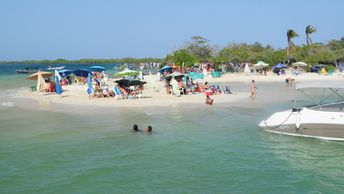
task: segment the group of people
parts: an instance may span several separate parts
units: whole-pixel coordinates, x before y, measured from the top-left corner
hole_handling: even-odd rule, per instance
[[[56,92],[56,86],[55,82],[53,82],[50,78],[46,78],[45,80],[44,78],[44,86],[43,88],[45,92]]]
[[[132,132],[136,133],[139,132],[144,132],[150,134],[152,133],[152,128],[153,127],[149,126],[143,130],[139,129],[137,124],[135,124],[134,123]]]

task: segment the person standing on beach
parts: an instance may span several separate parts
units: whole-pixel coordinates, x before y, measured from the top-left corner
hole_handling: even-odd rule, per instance
[[[206,104],[212,105],[214,100],[209,97],[211,96],[207,95],[206,96]]]
[[[256,86],[255,80],[252,80],[250,88],[251,92],[251,94],[250,98],[253,100],[255,100],[257,87]]]
[[[292,82],[293,82],[296,80],[292,78],[287,78],[286,81],[288,87],[292,87]]]

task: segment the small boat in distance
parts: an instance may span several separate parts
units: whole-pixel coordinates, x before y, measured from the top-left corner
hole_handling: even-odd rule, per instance
[[[259,126],[268,132],[277,133],[287,135],[316,138],[321,139],[339,141],[344,141],[344,96],[343,92],[344,88],[344,84],[338,82],[325,82],[301,83],[296,86],[297,90],[304,93],[307,88],[314,98],[314,89],[321,89],[322,97],[315,105],[300,107],[302,108],[293,108],[289,110],[274,113],[267,119],[260,122]],[[337,100],[333,100],[335,96]]]
[[[61,66],[57,67],[50,66],[46,69],[49,70],[60,70],[65,68],[65,66]]]
[[[27,67],[23,69],[20,69],[16,70],[16,73],[23,74],[35,73],[39,71],[39,68],[37,67],[30,67],[32,68]]]

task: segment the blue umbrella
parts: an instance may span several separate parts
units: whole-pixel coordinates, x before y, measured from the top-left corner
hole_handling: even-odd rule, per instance
[[[63,78],[68,76],[72,73],[74,72],[71,70],[64,69],[62,70],[58,70],[58,74],[62,77],[63,77]]]
[[[324,64],[318,64],[313,67],[315,67],[322,68],[328,66]]]
[[[56,94],[60,94],[59,95],[62,93],[62,89],[59,83],[59,81],[58,76],[55,76],[55,80]]]
[[[101,72],[107,70],[102,66],[93,66],[89,68],[91,71]]]
[[[287,68],[287,66],[281,63],[279,63],[272,68],[275,69],[275,68],[278,69]]]
[[[74,71],[73,70],[73,74],[80,77],[86,77],[84,78],[88,77],[88,74],[91,73],[91,72],[85,69],[79,69]]]
[[[204,74],[202,73],[193,72],[189,72],[188,75],[192,80],[201,79],[205,78],[204,77]]]
[[[92,92],[92,78],[91,73],[88,73],[87,82],[88,86],[87,90],[88,96],[89,94],[89,97]]]
[[[162,75],[164,71],[168,72],[172,72],[172,66],[169,66],[167,65],[163,67],[159,70],[159,71]]]
[[[339,63],[338,68],[339,72],[342,72],[343,71],[343,67],[342,63]]]

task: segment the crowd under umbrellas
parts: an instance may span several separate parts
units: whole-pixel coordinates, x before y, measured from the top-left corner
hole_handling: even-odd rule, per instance
[[[143,77],[142,72],[135,71],[127,69],[124,70],[113,75],[117,77],[123,77],[113,81],[108,82],[107,74],[103,73],[107,70],[102,66],[97,65],[87,68],[73,70],[63,69],[54,69],[55,73],[49,72],[39,71],[33,74],[25,79],[32,80],[37,80],[37,83],[35,87],[31,87],[31,91],[37,91],[41,92],[61,94],[63,91],[63,86],[68,85],[87,85],[86,93],[88,94],[89,98],[94,97],[109,97],[119,95],[123,98],[132,98],[137,96],[141,96],[143,89],[143,85],[147,83],[143,81]],[[136,79],[139,74],[141,79]],[[115,89],[117,89],[117,93],[114,93]],[[115,85],[114,87],[111,85]]]
[[[179,97],[182,95],[194,94],[199,93],[205,93],[208,100],[210,95],[214,95],[224,93],[225,89],[221,90],[218,84],[209,85],[207,82],[204,82],[204,73],[201,73],[193,71],[187,70],[187,73],[181,73],[178,68],[174,68],[173,66],[165,66],[159,70],[165,83],[166,93],[172,95]],[[228,95],[232,92],[227,92]],[[226,88],[229,90],[229,87]]]

